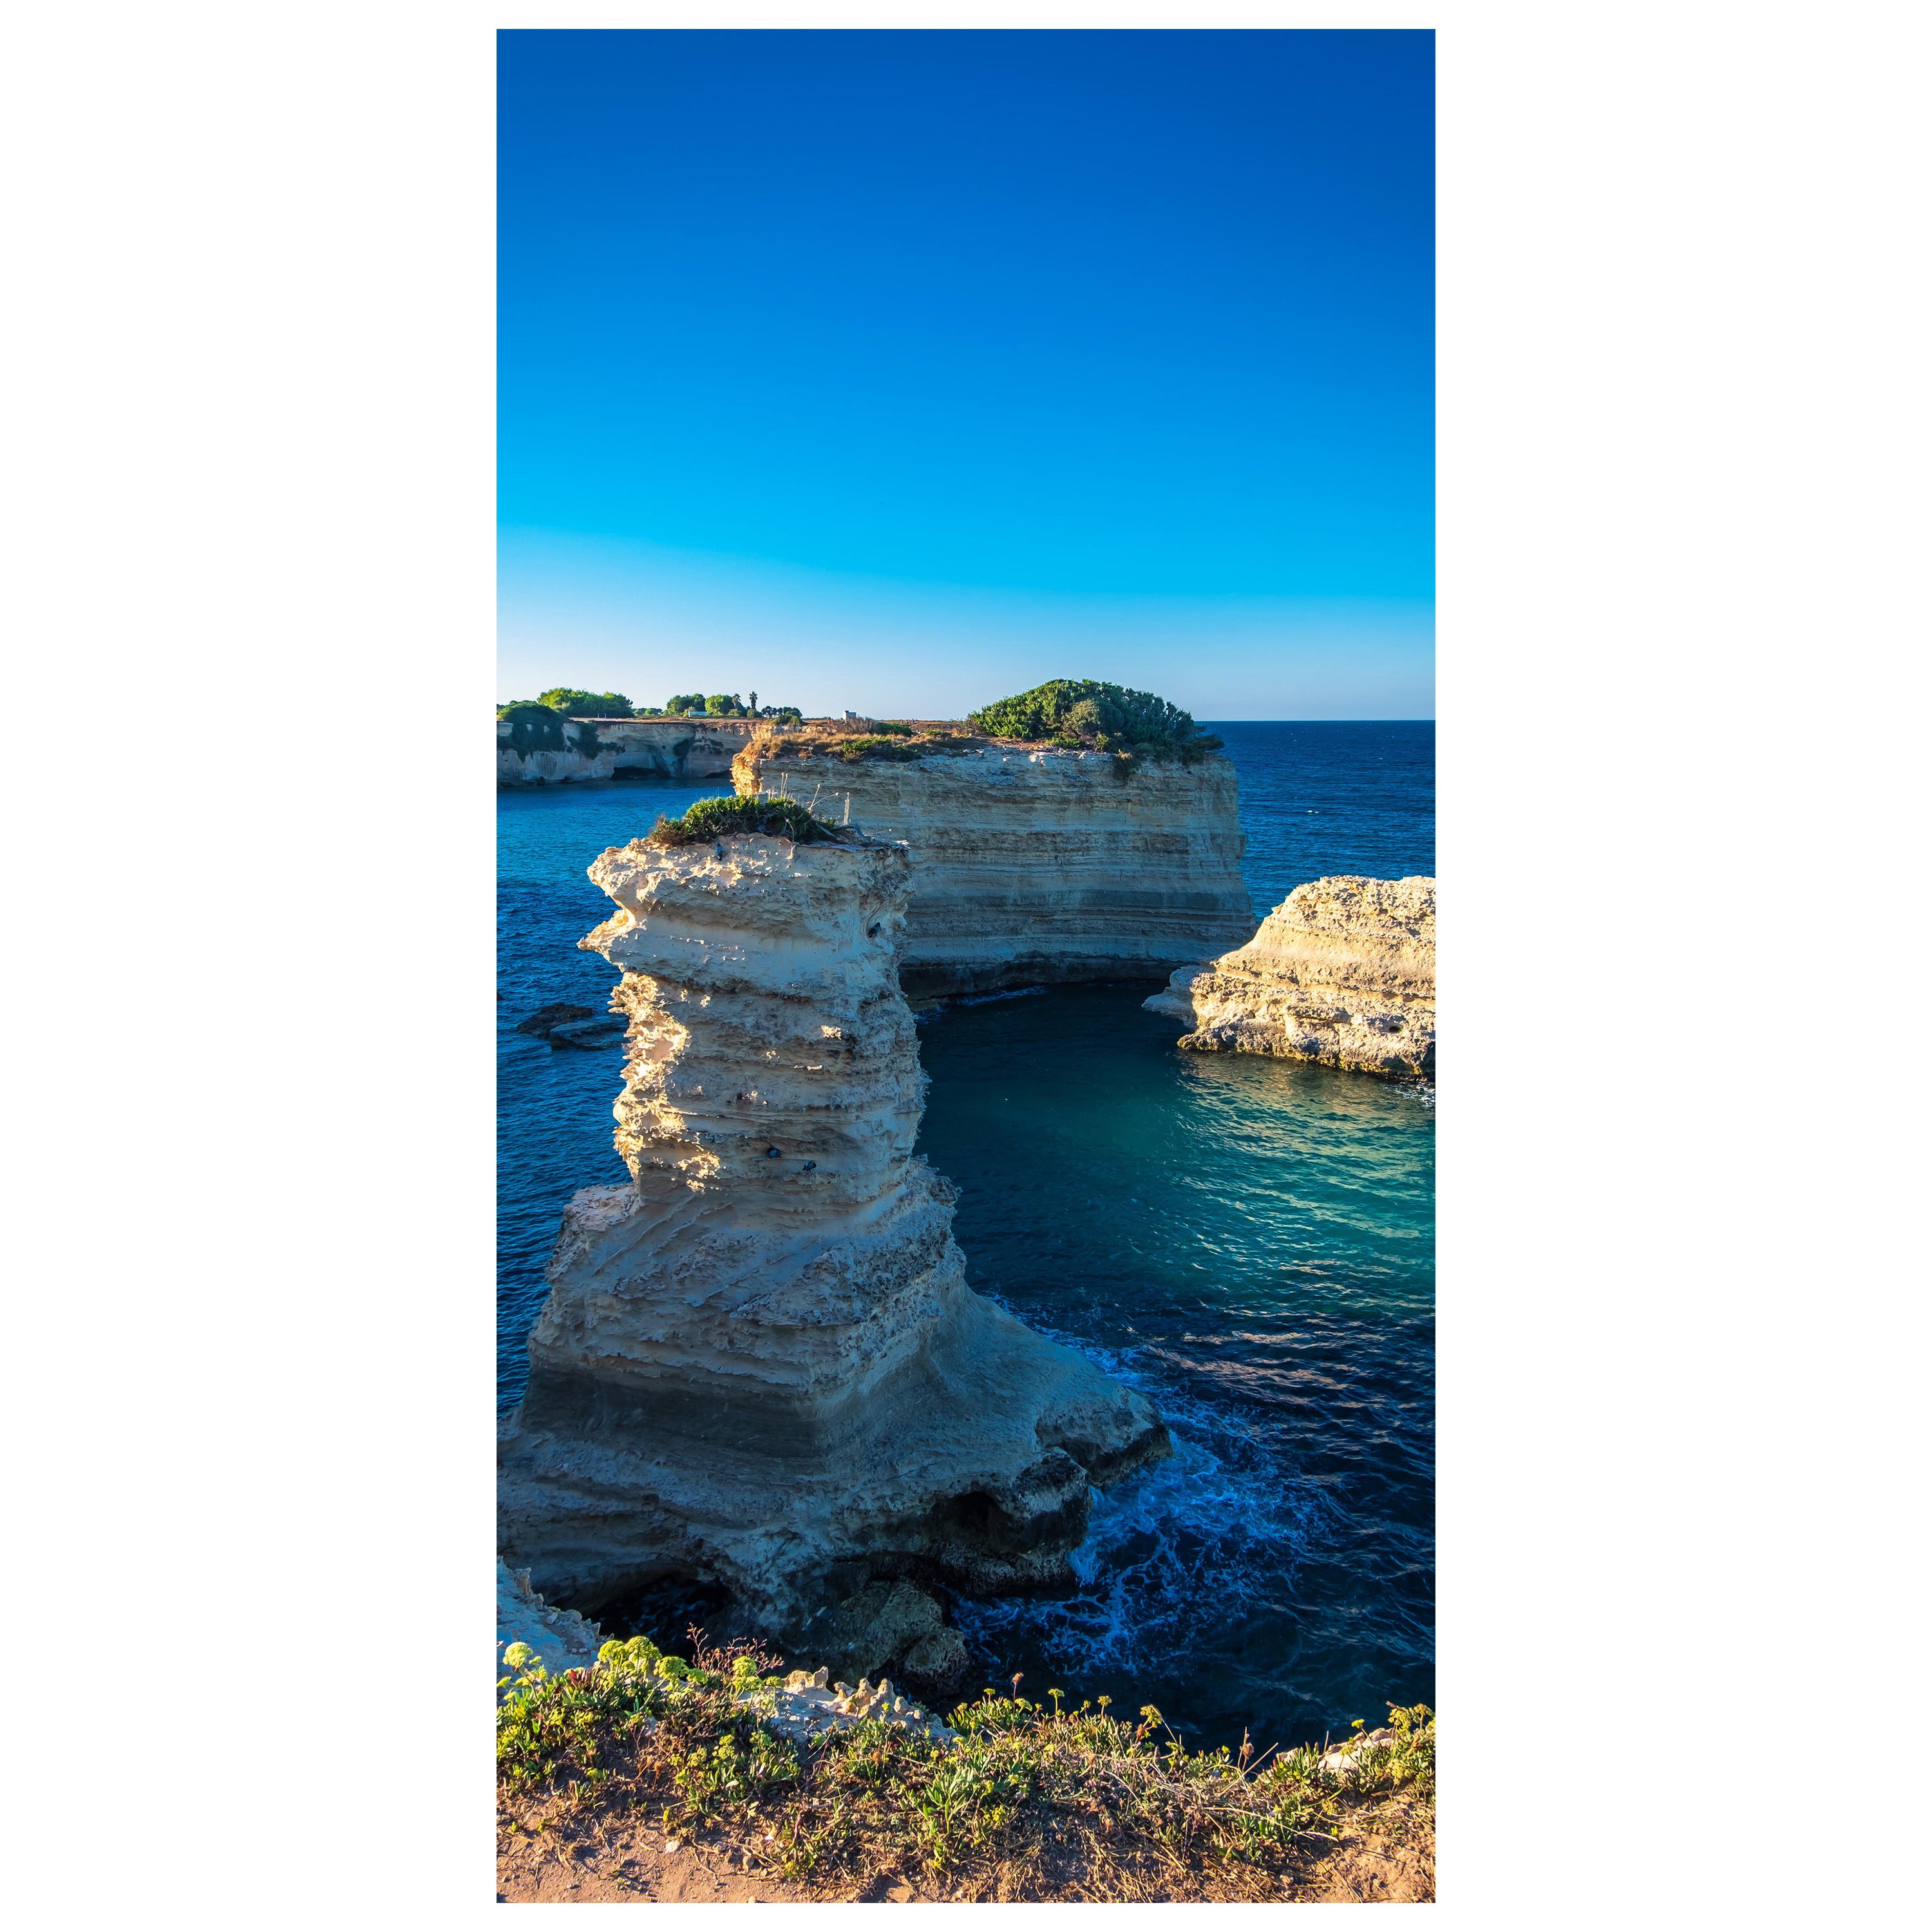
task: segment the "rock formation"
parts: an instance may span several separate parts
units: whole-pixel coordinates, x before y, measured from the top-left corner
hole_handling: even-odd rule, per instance
[[[502,1432],[500,1548],[546,1596],[593,1613],[628,1590],[665,1576],[700,1579],[728,1587],[753,1628],[783,1639],[851,1594],[853,1575],[922,1576],[974,1593],[1061,1582],[1087,1526],[1090,1488],[1167,1451],[1166,1430],[1144,1400],[967,1289],[951,1228],[955,1190],[912,1152],[924,1104],[914,1025],[896,973],[912,866],[904,848],[862,838],[806,844],[752,834],[698,846],[614,848],[590,868],[620,910],[584,941],[621,971],[612,1003],[630,1018],[616,1143],[633,1180],[575,1194],[547,1272],[551,1289],[532,1334],[528,1392]]]
[[[1314,1060],[1346,1069],[1393,1075],[1433,1072],[1435,1045],[1435,880],[1424,877],[1391,880],[1347,876],[1326,878],[1298,887],[1265,919],[1250,943],[1206,964],[1178,970],[1166,989],[1143,1003],[1148,1010],[1170,1015],[1191,1029],[1178,1043],[1186,1048],[1252,1052]]]
[[[528,1571],[511,1572],[500,1558],[496,1567],[496,1642],[499,1676],[503,1674],[501,1652],[515,1642],[526,1643],[552,1675],[596,1664],[602,1639],[597,1626],[575,1612],[554,1607],[532,1588]]]
[[[571,720],[563,749],[532,748],[520,754],[512,741],[514,728],[506,720],[497,723],[497,783],[500,788],[644,776],[722,778],[758,727],[749,719],[670,717],[595,722],[595,756],[576,748],[592,733],[592,722]]]
[[[1254,912],[1243,880],[1234,767],[1224,756],[1144,763],[1122,779],[1120,761],[1106,754],[973,740],[970,748],[847,762],[831,742],[766,728],[734,763],[733,780],[740,794],[785,791],[882,839],[906,842],[912,857],[914,894],[901,959],[902,985],[911,999],[1060,981],[1160,976],[1239,941],[1252,929]]]

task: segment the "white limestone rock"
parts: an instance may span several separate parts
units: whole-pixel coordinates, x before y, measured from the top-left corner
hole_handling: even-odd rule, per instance
[[[563,726],[564,748],[518,751],[511,722],[498,720],[496,742],[497,783],[500,788],[606,779],[630,775],[700,778],[722,777],[758,728],[752,720],[670,717],[617,720],[568,719]]]
[[[910,760],[843,760],[824,744],[767,727],[733,763],[733,782],[740,794],[782,791],[881,840],[905,842],[911,857],[913,892],[899,962],[902,984],[911,1000],[1067,981],[1155,977],[1238,943],[1252,929],[1253,910],[1243,879],[1234,766],[1226,757],[1210,754],[1194,764],[1150,760],[1122,778],[1112,754],[980,741],[979,748],[934,752]]]
[[[512,1573],[500,1558],[496,1565],[496,1646],[499,1677],[507,1674],[501,1662],[502,1651],[519,1641],[527,1645],[552,1676],[596,1664],[602,1640],[598,1627],[574,1611],[554,1607],[532,1588],[527,1570]]]
[[[1433,1074],[1435,1063],[1435,880],[1418,877],[1394,880],[1336,875],[1296,887],[1246,944],[1209,963],[1177,970],[1166,988],[1143,1003],[1147,1010],[1177,1018],[1190,1030],[1178,1043],[1186,1049],[1269,1054],[1388,1076]]]

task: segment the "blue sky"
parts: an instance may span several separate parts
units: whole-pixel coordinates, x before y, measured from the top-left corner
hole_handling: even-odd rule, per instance
[[[1108,676],[1154,688],[1206,717],[1432,716],[1433,483],[1432,38],[1407,32],[543,32],[500,37],[500,698],[562,682],[614,685],[641,703],[702,686],[824,710],[941,716],[1052,675]]]

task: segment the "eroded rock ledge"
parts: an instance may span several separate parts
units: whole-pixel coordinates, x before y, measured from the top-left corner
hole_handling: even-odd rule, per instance
[[[924,1100],[914,1023],[896,975],[911,867],[904,848],[868,839],[811,845],[748,835],[709,847],[612,848],[590,871],[620,909],[583,942],[620,970],[613,1002],[630,1020],[616,1142],[633,1180],[575,1195],[547,1271],[550,1292],[531,1336],[529,1390],[502,1432],[500,1492],[501,1552],[548,1598],[590,1612],[658,1576],[698,1577],[728,1588],[754,1628],[794,1634],[845,1592],[831,1580],[853,1564],[981,1594],[1060,1582],[1087,1526],[1091,1488],[1168,1450],[1166,1430],[1145,1400],[968,1290],[951,1229],[955,1190],[913,1153]]]
[[[1419,876],[1394,880],[1338,875],[1298,886],[1268,917],[1250,943],[1206,964],[1176,970],[1167,989],[1144,1002],[1147,1010],[1172,1016],[1190,1029],[1178,1043],[1182,1048],[1274,1054],[1385,1075],[1432,1074],[1435,1064],[1435,880]]]
[[[1253,910],[1243,879],[1234,766],[1224,757],[1148,762],[1124,775],[1120,760],[1105,754],[975,740],[954,748],[886,759],[842,759],[836,745],[765,729],[733,763],[733,782],[740,793],[784,791],[876,837],[908,844],[915,886],[901,955],[901,982],[913,1000],[1022,986],[1101,979],[1156,978],[1239,941],[1252,929]]]

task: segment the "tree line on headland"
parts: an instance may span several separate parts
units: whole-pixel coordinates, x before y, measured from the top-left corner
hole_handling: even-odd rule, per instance
[[[969,714],[967,723],[988,736],[1111,752],[1130,764],[1144,758],[1177,757],[1190,764],[1222,742],[1202,730],[1190,712],[1152,694],[1098,681],[1060,679],[991,704]],[[802,724],[804,714],[794,705],[760,706],[755,690],[748,704],[735,694],[674,694],[662,706],[636,706],[622,693],[560,687],[542,692],[536,700],[518,700],[498,707],[497,718],[512,722],[514,735],[560,742],[560,720],[667,717],[761,719]],[[873,728],[910,733],[903,721],[859,721]]]
[[[596,693],[580,688],[559,687],[542,692],[535,700],[517,700],[498,706],[496,715],[500,721],[540,706],[570,717],[606,719],[676,716],[772,719],[782,722],[802,722],[802,712],[795,706],[758,706],[757,692],[752,692],[749,704],[736,694],[682,694],[673,696],[662,706],[634,706],[626,694],[613,692]]]

